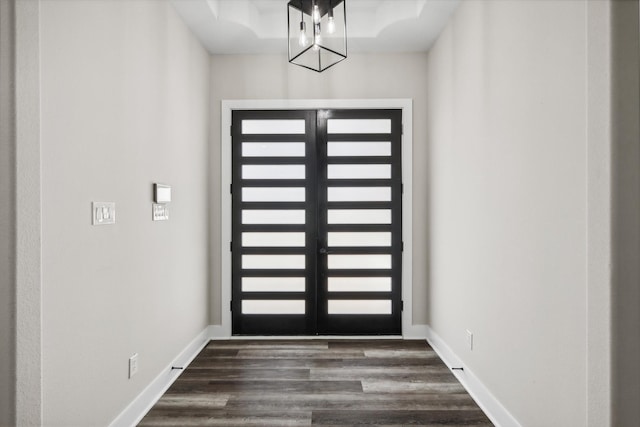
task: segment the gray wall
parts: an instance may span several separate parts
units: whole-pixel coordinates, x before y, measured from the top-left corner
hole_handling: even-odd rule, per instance
[[[640,356],[640,142],[640,30],[638,0],[595,1],[464,2],[429,56],[429,139],[431,159],[432,256],[429,323],[523,425],[635,426],[640,418],[640,370],[636,367]],[[474,330],[474,351],[465,348],[465,329]]]
[[[587,422],[586,392],[587,288],[587,68],[587,2],[522,0],[518,1],[464,1],[428,56],[428,105],[429,181],[431,214],[429,324],[523,426],[584,426]],[[466,344],[466,329],[474,333],[473,351]]]
[[[613,426],[636,426],[640,417],[640,370],[638,366],[640,359],[640,72],[640,35],[638,1],[619,0],[612,3],[612,99],[612,173],[613,265],[613,367]]]
[[[413,257],[420,261],[413,264],[413,324],[424,324],[426,320],[425,302],[427,298],[426,287],[427,274],[426,231],[424,219],[427,215],[426,199],[427,173],[423,166],[426,158],[426,124],[423,119],[426,115],[426,54],[418,53],[401,54],[352,54],[340,64],[320,74],[288,63],[285,55],[213,55],[211,62],[211,136],[212,146],[211,161],[212,181],[211,196],[212,228],[211,266],[216,273],[220,271],[220,176],[218,166],[220,162],[220,100],[245,99],[351,99],[408,98],[413,99],[413,154],[414,158],[413,175]],[[221,324],[219,274],[213,274],[211,324]]]
[[[208,325],[208,241],[207,177],[209,102],[209,57],[166,1],[52,0],[41,2],[41,92],[43,328],[43,424],[48,426],[107,425]],[[169,183],[173,190],[169,222],[151,222],[153,182]],[[114,226],[91,226],[91,201],[116,202],[117,222]],[[139,353],[139,373],[128,380],[128,358],[135,353]]]
[[[14,43],[13,18],[13,2],[3,1],[0,4],[0,94],[0,164],[0,425],[15,425],[15,284],[15,177],[14,171],[15,159],[15,141],[14,128],[15,104],[13,95],[14,79],[13,68],[15,64],[13,50]]]
[[[40,181],[39,60],[39,2],[9,0],[2,3],[0,10],[1,31],[0,54],[2,65],[0,80],[2,91],[2,104],[0,108],[1,146],[0,174],[2,178],[0,188],[0,232],[2,239],[0,254],[0,270],[2,274],[0,286],[0,312],[0,338],[2,345],[0,356],[0,421],[23,426],[41,425],[41,273]]]

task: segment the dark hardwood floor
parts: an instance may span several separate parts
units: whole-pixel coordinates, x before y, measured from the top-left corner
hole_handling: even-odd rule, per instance
[[[140,426],[307,426],[311,425],[334,426],[412,426],[492,426],[490,421],[425,341],[381,340],[297,340],[287,341],[250,340],[233,340],[210,342],[145,417]]]

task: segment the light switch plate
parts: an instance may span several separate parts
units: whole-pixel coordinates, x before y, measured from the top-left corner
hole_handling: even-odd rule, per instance
[[[92,202],[92,225],[106,225],[115,224],[116,220],[115,202]]]

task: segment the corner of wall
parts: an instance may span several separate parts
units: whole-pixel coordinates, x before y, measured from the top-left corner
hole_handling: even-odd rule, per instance
[[[126,427],[137,425],[180,375],[183,369],[174,369],[174,367],[186,368],[213,337],[210,325],[194,338],[161,372],[109,425],[111,427]]]
[[[587,276],[587,387],[586,391],[587,411],[587,425],[591,427],[610,426],[612,405],[611,386],[611,346],[602,343],[612,343],[611,316],[612,304],[611,283],[611,234],[612,230],[611,205],[611,48],[611,1],[587,2],[587,20],[586,24],[587,42],[587,143],[588,147],[587,168],[588,239],[587,246],[588,267]]]
[[[426,326],[426,339],[428,343],[450,369],[454,367],[463,369],[452,370],[452,372],[471,396],[494,424],[499,427],[521,427],[521,424],[516,419],[507,409],[491,392],[474,373],[469,367],[465,365],[455,352],[449,347],[443,339],[439,336],[428,326]]]
[[[15,95],[14,91],[15,75],[15,52],[14,1],[0,1],[0,91],[3,95],[0,99],[0,340],[3,344],[0,348],[0,425],[15,425],[15,326],[15,296],[16,288],[15,265],[15,168]]]
[[[639,1],[612,1],[611,28],[612,32],[611,79],[612,85],[611,96],[612,164],[612,281],[612,343],[611,347],[612,369],[612,425],[619,426],[637,425],[640,415],[640,370],[637,365],[640,358],[640,280],[640,195],[640,46]]]

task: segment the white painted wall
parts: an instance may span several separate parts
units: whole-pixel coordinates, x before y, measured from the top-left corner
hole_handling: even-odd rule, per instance
[[[612,25],[610,1],[587,2],[587,42],[588,46],[587,61],[587,120],[587,165],[588,173],[587,228],[588,232],[587,241],[587,359],[587,425],[591,427],[611,426],[612,390],[611,378],[612,314],[612,276],[611,272],[612,256],[612,228],[611,201],[612,180],[611,147],[612,108],[611,90],[612,82],[611,51]]]
[[[42,424],[41,367],[41,284],[40,168],[39,59],[39,2],[6,0],[0,6],[0,119],[0,265],[0,425],[38,426]]]
[[[40,57],[39,2],[27,1],[15,1],[15,150],[16,220],[15,273],[16,281],[15,296],[16,346],[15,359],[16,391],[16,424],[20,426],[37,426],[42,424],[42,276],[41,245],[42,241],[41,202],[42,188],[40,140]]]
[[[428,56],[427,166],[430,193],[429,250],[431,259],[428,323],[435,331],[523,426],[586,426],[587,248],[587,57],[586,22],[588,1],[490,1],[463,2]],[[473,352],[466,344],[466,329],[474,333]]]
[[[220,165],[220,109],[222,100],[263,99],[363,99],[402,98],[413,99],[413,189],[413,259],[426,260],[426,228],[423,220],[427,215],[426,195],[427,173],[423,166],[426,156],[426,122],[415,118],[426,117],[426,53],[408,54],[350,54],[347,60],[320,74],[288,63],[285,55],[213,55],[211,62],[211,165]],[[211,167],[211,191],[212,233],[211,260],[212,271],[220,271],[221,208],[220,171]],[[428,263],[421,261],[413,263],[413,324],[424,324],[426,320],[425,312],[427,268]],[[221,325],[221,285],[218,275],[212,274],[211,324]]]
[[[44,426],[107,425],[208,325],[208,243],[207,176],[209,100],[209,57],[167,2],[155,0],[125,1],[94,0],[84,1],[49,0],[41,2],[42,208]],[[152,185],[155,181],[172,185],[171,219],[166,222],[151,222]],[[115,201],[118,221],[114,226],[91,226],[91,201]],[[128,358],[134,353],[139,353],[139,373],[128,380]]]

